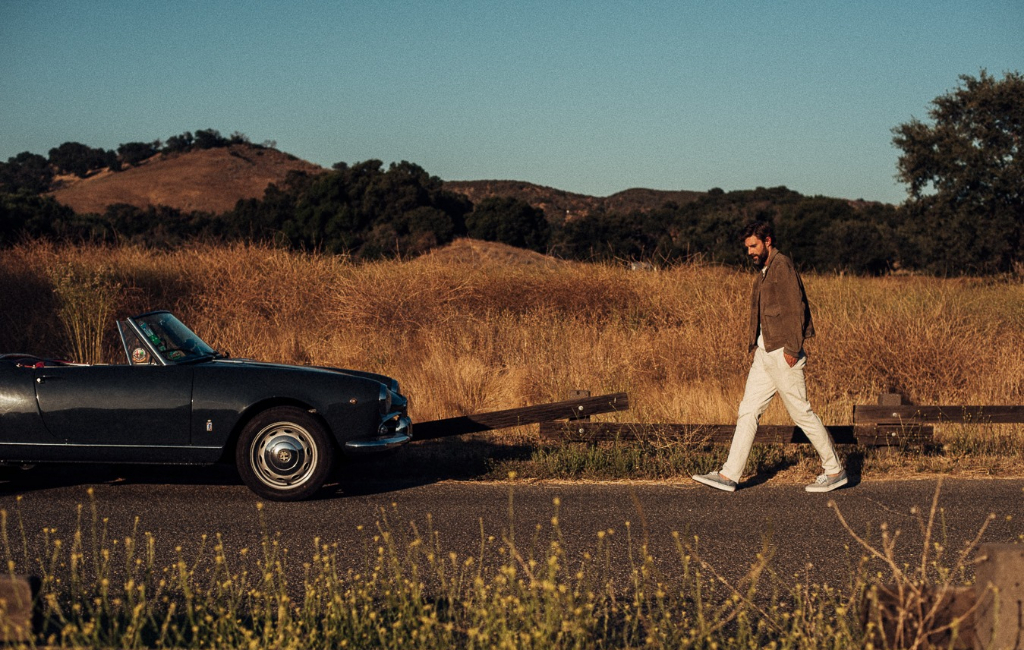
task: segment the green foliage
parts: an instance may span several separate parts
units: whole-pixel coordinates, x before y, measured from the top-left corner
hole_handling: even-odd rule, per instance
[[[665,221],[656,215],[647,215],[640,213],[625,215],[614,213],[601,213],[567,222],[556,236],[553,247],[558,253],[570,258],[592,260],[664,258],[670,256],[673,243],[664,239],[669,233],[664,227]]]
[[[209,149],[228,146],[229,140],[221,135],[220,132],[214,129],[196,130],[194,145],[194,149]]]
[[[879,275],[892,268],[893,260],[896,256],[891,230],[882,224],[874,223],[869,219],[848,219],[835,221],[822,228],[817,239],[815,267],[820,270],[849,271],[874,275]]]
[[[36,194],[48,191],[54,175],[49,163],[45,157],[26,151],[8,159],[7,163],[0,163],[0,192],[17,193],[22,191]]]
[[[271,141],[257,145],[253,144],[245,134],[237,131],[232,133],[229,137],[224,137],[217,129],[201,129],[193,133],[187,131],[181,134],[169,137],[161,149],[159,141],[152,143],[156,149],[165,154],[182,153],[195,150],[201,150],[226,147],[243,144],[258,148],[272,147],[276,144]]]
[[[467,232],[470,237],[487,241],[497,241],[513,246],[543,252],[547,249],[551,230],[542,210],[533,207],[523,200],[511,197],[492,197],[480,201],[466,219]]]
[[[392,163],[386,172],[381,161],[371,160],[349,166],[341,162],[330,172],[313,177],[295,176],[289,179],[290,186],[283,191],[275,186],[268,189],[262,202],[240,202],[233,217],[236,227],[262,233],[280,232],[291,245],[305,249],[322,249],[331,252],[347,252],[366,259],[420,253],[465,233],[465,216],[471,205],[462,197],[443,190],[440,179],[429,175],[420,167],[409,162]]]
[[[83,215],[74,225],[74,237],[83,240],[145,244],[162,248],[168,248],[181,245],[189,241],[204,240],[221,240],[225,238],[226,230],[224,222],[214,215],[198,211],[187,213],[165,206],[151,206],[145,209],[126,204],[115,204],[108,207],[103,215]]]
[[[120,161],[124,164],[135,166],[159,153],[161,145],[160,141],[157,140],[149,143],[139,142],[130,142],[119,145],[117,151]]]
[[[21,238],[55,238],[61,235],[65,227],[76,219],[75,213],[69,208],[58,203],[52,198],[26,192],[13,194],[0,194],[0,245],[9,245]]]
[[[683,206],[668,202],[656,211],[626,215],[599,213],[568,222],[555,236],[555,250],[568,257],[579,259],[620,259],[666,261],[671,262],[698,258],[721,264],[740,265],[747,263],[738,234],[746,224],[756,219],[772,220],[776,226],[777,244],[804,269],[841,270],[874,274],[882,273],[890,268],[895,254],[892,243],[892,223],[896,218],[894,208],[878,204],[851,205],[848,201],[823,197],[805,197],[784,187],[727,192],[716,188],[700,198]]]
[[[165,141],[162,152],[166,154],[187,152],[191,150],[195,142],[195,138],[191,132],[185,132],[181,134],[172,136]]]
[[[116,152],[105,150],[101,148],[92,148],[78,142],[66,142],[58,147],[50,149],[48,158],[50,165],[60,173],[69,173],[83,178],[93,171],[108,167],[113,169],[121,167]]]
[[[1021,156],[1021,142],[1024,137],[1024,76],[1017,72],[1006,73],[1000,81],[982,70],[977,78],[963,74],[956,89],[933,100],[929,115],[934,123],[927,124],[915,119],[895,128],[893,142],[902,152],[897,164],[898,178],[908,185],[904,234],[915,242],[918,256],[912,264],[940,273],[1005,272],[1024,261],[1024,163]]]

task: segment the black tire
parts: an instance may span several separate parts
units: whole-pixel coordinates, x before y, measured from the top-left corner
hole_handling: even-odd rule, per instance
[[[253,492],[269,500],[280,501],[296,501],[310,498],[323,486],[334,464],[335,451],[333,443],[324,427],[313,417],[301,408],[283,406],[271,408],[256,415],[245,427],[239,437],[235,452],[236,465],[241,478]]]

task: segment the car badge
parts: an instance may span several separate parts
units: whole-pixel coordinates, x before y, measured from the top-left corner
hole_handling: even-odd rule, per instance
[[[206,431],[208,432],[212,432],[213,430],[213,425],[212,420],[207,420],[206,425]]]

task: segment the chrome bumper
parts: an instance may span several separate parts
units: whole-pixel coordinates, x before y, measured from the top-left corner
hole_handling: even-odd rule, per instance
[[[385,417],[380,426],[382,436],[351,440],[346,442],[344,446],[346,451],[352,453],[372,453],[390,450],[401,446],[409,442],[412,438],[412,420],[407,416],[396,413]]]

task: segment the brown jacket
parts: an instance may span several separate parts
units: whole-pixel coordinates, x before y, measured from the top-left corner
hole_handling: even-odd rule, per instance
[[[754,281],[751,299],[751,313],[748,331],[748,351],[756,348],[759,324],[763,333],[766,351],[770,352],[782,348],[791,356],[799,356],[805,339],[815,336],[810,311],[803,284],[790,258],[773,249],[765,265],[764,272],[758,272]]]

